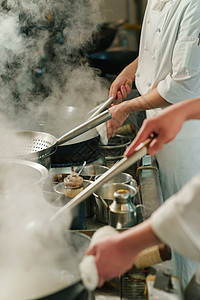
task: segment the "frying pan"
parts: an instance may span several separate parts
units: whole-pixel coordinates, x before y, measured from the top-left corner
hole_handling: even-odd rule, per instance
[[[26,131],[16,132],[13,136],[9,136],[9,139],[14,138],[18,138],[18,142],[14,146],[14,150],[12,146],[7,145],[6,149],[0,149],[1,155],[2,156],[12,157],[21,156],[25,159],[35,160],[39,159],[43,159],[49,156],[56,151],[56,147],[74,138],[108,120],[112,118],[111,114],[108,110],[78,126],[62,136],[58,139],[52,135],[47,133],[34,131]]]
[[[66,237],[61,244],[63,248],[60,255],[55,256],[55,264],[50,262],[50,266],[48,268],[46,261],[47,254],[39,253],[39,260],[33,256],[33,269],[30,269],[29,272],[20,269],[15,274],[17,275],[12,276],[12,269],[10,269],[11,274],[7,273],[9,276],[5,279],[6,285],[10,285],[8,291],[5,286],[1,292],[1,296],[4,295],[1,299],[16,300],[61,300],[65,299],[69,300],[82,299],[89,299],[88,295],[89,293],[84,286],[81,280],[79,272],[79,264],[85,254],[85,252],[89,245],[90,241],[89,237],[80,233],[72,231],[66,232]],[[56,247],[59,254],[59,244],[55,245],[54,235],[50,241],[49,239],[47,252],[51,253],[52,251],[54,254]],[[42,274],[40,274],[38,279],[32,274],[37,268],[42,270]],[[44,261],[44,266],[42,266],[38,263]],[[56,280],[49,280],[50,276]],[[16,282],[20,285],[17,288]],[[25,273],[28,276],[24,276]]]

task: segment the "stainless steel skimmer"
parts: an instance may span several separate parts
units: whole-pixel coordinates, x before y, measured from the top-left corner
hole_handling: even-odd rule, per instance
[[[112,118],[111,113],[107,110],[100,114],[76,127],[67,133],[62,136],[58,139],[49,133],[33,131],[26,131],[16,132],[7,139],[17,139],[17,143],[13,145],[12,143],[7,145],[4,148],[0,147],[0,155],[3,157],[16,157],[23,156],[24,159],[37,159],[44,158],[52,154],[56,150],[57,146],[61,145],[70,140],[78,136],[103,123]]]

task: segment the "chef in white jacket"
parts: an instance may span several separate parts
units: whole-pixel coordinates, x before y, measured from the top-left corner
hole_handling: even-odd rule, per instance
[[[114,135],[117,128],[121,126],[131,112],[143,110],[147,110],[147,117],[155,115],[161,110],[166,107],[184,100],[200,96],[200,0],[148,0],[142,28],[139,54],[138,58],[123,70],[112,84],[110,90],[110,96],[117,98],[119,103],[132,91],[130,86],[135,79],[136,86],[141,96],[121,103],[110,108],[113,118],[107,122],[107,130],[108,138]],[[200,161],[199,157],[200,149],[200,122],[192,120],[183,125],[182,129],[174,140],[155,155],[159,166],[162,192],[165,200],[175,193],[196,174],[200,171]],[[187,283],[195,269],[195,263],[185,264],[179,262],[179,276],[182,276],[183,282]],[[171,126],[170,121],[168,126]]]
[[[152,215],[148,220],[122,233],[105,238],[97,242],[87,250],[87,255],[91,255],[95,256],[95,261],[98,273],[99,281],[97,281],[100,286],[107,280],[115,277],[128,271],[133,265],[136,260],[139,253],[146,248],[160,243],[161,241],[169,245],[179,253],[200,262],[200,219],[199,215],[200,209],[200,172],[177,193],[172,196],[156,211]],[[182,128],[184,122],[188,123],[190,119],[200,119],[200,98],[188,100],[169,107],[156,116],[145,120],[133,143],[126,150],[125,155],[129,157],[137,146],[153,133],[157,135],[151,143],[148,150],[150,154],[154,154],[161,149],[164,144],[171,142]],[[169,120],[172,126],[168,126],[168,120]],[[200,285],[200,275],[197,279]]]

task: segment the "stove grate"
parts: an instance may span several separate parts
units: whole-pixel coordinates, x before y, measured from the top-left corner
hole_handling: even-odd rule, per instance
[[[121,278],[121,300],[147,300],[147,295],[144,294],[145,290],[146,283],[144,274],[140,273],[141,274],[137,273],[135,276],[137,277],[135,279],[133,273],[133,277],[127,274],[123,275]],[[138,279],[138,275],[143,279]]]

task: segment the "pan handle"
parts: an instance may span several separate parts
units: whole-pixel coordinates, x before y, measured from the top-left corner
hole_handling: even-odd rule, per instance
[[[53,221],[61,214],[67,209],[69,210],[75,207],[88,197],[99,188],[102,184],[106,182],[115,175],[129,168],[129,167],[140,159],[147,154],[148,148],[149,145],[152,140],[152,138],[148,138],[145,142],[142,143],[136,148],[134,153],[129,157],[124,157],[119,161],[112,166],[109,170],[104,173],[96,180],[81,192],[64,206],[53,215],[50,219],[50,221]]]
[[[55,145],[53,146],[58,146],[80,135],[86,132],[103,123],[107,121],[112,118],[112,117],[111,113],[107,110],[96,116],[82,124],[73,129],[58,139]]]

